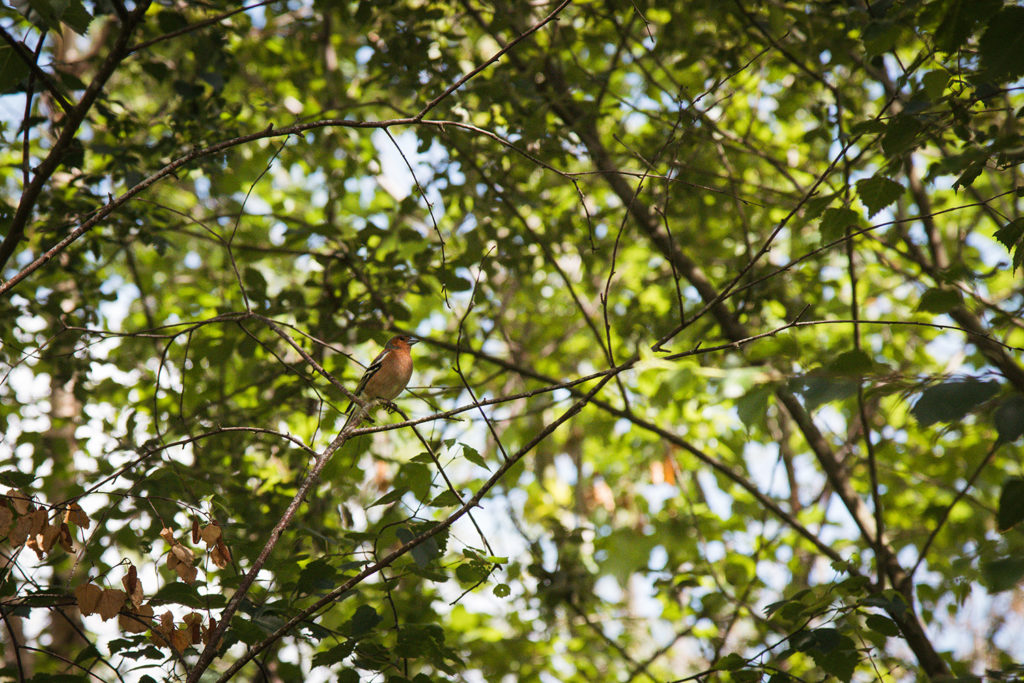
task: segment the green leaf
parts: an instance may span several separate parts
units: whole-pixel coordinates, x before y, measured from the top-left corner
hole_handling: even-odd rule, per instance
[[[867,56],[872,57],[892,50],[904,28],[898,23],[887,21],[873,21],[867,25],[862,34],[862,38]]]
[[[998,504],[997,519],[997,526],[999,531],[1006,532],[1024,519],[1024,478],[1018,477],[1009,477],[1004,481]]]
[[[1014,219],[999,229],[994,233],[994,237],[1010,251],[1019,245],[1024,234],[1024,217],[1019,217]]]
[[[885,132],[885,123],[875,118],[865,119],[867,120],[858,121],[850,126],[850,130],[852,134],[859,135],[877,134]]]
[[[246,267],[242,272],[242,279],[248,296],[252,299],[258,301],[266,297],[267,287],[266,279],[258,269],[253,267]]]
[[[1024,259],[1024,218],[1016,218],[1005,225],[994,233],[994,237],[1007,248],[1008,253],[1012,253],[1012,266],[1014,270],[1021,266]]]
[[[432,474],[430,468],[418,463],[409,462],[402,466],[396,481],[413,494],[418,501],[425,501],[429,495],[431,486]]]
[[[258,624],[237,614],[231,621],[231,632],[240,640],[248,645],[252,645],[263,640],[266,634],[264,629],[257,625]]]
[[[994,413],[994,422],[998,436],[998,443],[1011,443],[1024,435],[1024,396],[1015,393],[1002,402]]]
[[[885,133],[882,137],[881,143],[884,153],[890,157],[904,154],[911,149],[918,134],[922,130],[922,126],[917,117],[906,114],[900,114],[888,122]]]
[[[318,652],[313,656],[312,663],[314,667],[323,666],[329,666],[340,663],[351,654],[354,648],[355,644],[354,640],[349,639],[325,651]],[[340,676],[338,680],[342,680]]]
[[[999,389],[998,382],[984,381],[974,378],[964,378],[951,380],[931,387],[923,391],[920,397],[911,410],[911,413],[921,426],[926,427],[937,422],[954,422],[960,420],[980,404],[995,395]]]
[[[737,415],[748,430],[762,424],[767,412],[771,397],[773,393],[773,389],[769,384],[756,387],[739,398],[736,402]]]
[[[60,23],[64,23],[76,33],[83,36],[87,31],[92,19],[81,0],[29,0],[29,4],[50,30],[60,31]]]
[[[962,304],[962,298],[959,290],[938,288],[930,288],[923,293],[916,310],[939,314],[947,313]]]
[[[168,583],[161,587],[151,599],[149,603],[155,606],[170,604],[178,604],[194,608],[203,608],[206,604],[206,597],[199,594],[195,586],[176,581]]]
[[[728,671],[734,671],[742,668],[747,665],[747,660],[739,654],[732,652],[717,660],[711,670]]]
[[[953,184],[953,189],[957,190],[961,188],[970,186],[974,181],[986,169],[986,159],[978,159],[969,163],[964,170]]]
[[[991,18],[978,44],[982,66],[987,70],[990,77],[997,79],[1014,79],[1024,74],[1024,7],[1016,6],[1006,6]]]
[[[14,470],[4,470],[0,472],[0,483],[12,487],[22,489],[29,488],[33,481],[37,478],[35,474],[27,472],[21,472]]]
[[[878,614],[871,614],[866,617],[865,622],[866,626],[871,630],[888,637],[894,637],[899,635],[899,629],[895,622],[885,616]]]
[[[0,93],[8,93],[14,91],[30,73],[29,67],[13,47],[5,43],[0,46]]]
[[[319,558],[306,565],[300,573],[296,588],[301,593],[310,593],[323,590],[327,590],[334,586],[338,571],[324,558]]]
[[[904,189],[902,185],[884,176],[876,175],[869,178],[858,180],[855,184],[858,195],[869,211],[869,217],[874,216],[877,212],[896,201]]]
[[[823,368],[828,372],[835,375],[858,376],[862,376],[871,372],[874,368],[874,364],[870,357],[862,350],[855,349],[843,352],[838,355]]]
[[[461,504],[454,491],[449,489],[442,492],[429,502],[429,505],[433,507],[445,507],[456,506]]]
[[[843,236],[848,228],[856,228],[859,223],[860,214],[856,211],[852,209],[843,207],[844,208],[829,208],[824,211],[819,228],[821,232],[823,242],[829,243]]]
[[[934,102],[942,97],[945,91],[946,86],[949,82],[950,78],[949,72],[944,69],[937,69],[926,72],[922,78],[922,83],[926,96]]]
[[[484,580],[490,575],[490,568],[486,565],[476,562],[464,562],[456,567],[456,577],[462,582],[468,584],[474,584]]]
[[[822,374],[819,371],[790,381],[789,385],[792,390],[800,394],[805,400],[808,410],[814,410],[825,403],[846,398],[856,393],[858,383],[850,379]]]
[[[357,607],[355,612],[349,620],[342,628],[342,632],[356,639],[368,633],[382,621],[382,618],[372,606],[366,604],[362,604]]]
[[[935,31],[935,43],[938,50],[949,53],[957,51],[967,40],[974,30],[975,26],[1002,6],[1002,0],[953,0],[948,3],[946,11],[939,25]]]
[[[370,508],[382,505],[390,504],[398,500],[407,492],[407,488],[396,488],[382,496],[368,506]]]
[[[1024,557],[1006,557],[991,561],[982,564],[982,576],[990,592],[1001,592],[1016,587],[1024,575]]]
[[[832,628],[819,628],[805,634],[803,638],[794,639],[794,646],[800,650],[809,653],[819,667],[841,680],[847,681],[851,679],[854,670],[859,659],[855,643],[847,636]]]
[[[422,568],[429,565],[440,556],[440,548],[436,540],[436,536],[432,536],[411,549],[410,553],[418,566]],[[396,531],[396,535],[403,544],[411,541],[420,533],[427,529],[422,527],[415,532],[406,527],[399,527]]]
[[[850,647],[819,653],[812,650],[811,655],[817,665],[841,681],[850,681],[859,659],[858,653],[850,641]]]
[[[495,596],[501,598],[507,597],[511,593],[510,588],[506,583],[500,583],[495,585],[492,591]]]
[[[472,447],[465,444],[461,444],[461,452],[462,456],[472,463],[490,471],[484,459],[477,450]]]

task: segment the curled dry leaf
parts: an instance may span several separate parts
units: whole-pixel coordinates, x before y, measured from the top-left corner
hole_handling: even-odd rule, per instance
[[[38,541],[39,535],[36,535],[31,537],[27,540],[25,545],[36,553],[37,558],[41,559],[44,557],[44,553]]]
[[[222,536],[221,527],[216,523],[212,523],[202,528],[200,535],[202,539],[208,548],[216,545]]]
[[[119,614],[128,596],[125,592],[119,589],[105,589],[102,594],[98,603],[97,610],[104,621],[108,620]]]
[[[87,616],[97,611],[97,607],[103,592],[102,588],[90,583],[81,584],[75,588],[74,592],[77,603],[82,615]]]
[[[151,635],[151,640],[160,647],[170,647],[179,653],[183,652],[190,642],[190,635],[188,629],[174,629],[173,617],[170,612],[165,612],[160,618],[160,625],[153,627]]]
[[[180,579],[188,584],[194,583],[197,577],[198,572],[197,568],[180,563],[179,563],[175,569]]]
[[[191,549],[179,543],[174,543],[171,548],[171,554],[175,556],[179,562],[186,564],[190,566],[194,563],[194,554]]]
[[[56,542],[60,534],[60,526],[57,525],[47,524],[42,531],[37,535],[36,540],[42,551],[48,554]]]
[[[217,625],[217,621],[214,617],[210,617],[208,625],[202,628],[202,642],[204,645],[208,645],[210,641],[211,633],[216,629]]]
[[[6,493],[16,513],[22,516],[34,508],[31,501],[24,493],[16,489],[11,489]]]
[[[130,565],[126,574],[122,579],[122,584],[133,606],[137,609],[141,606],[143,599],[143,591],[141,583],[137,576],[137,571],[134,565]]]
[[[69,522],[83,529],[87,529],[91,526],[91,521],[89,517],[77,503],[71,503],[65,512],[64,521]]]
[[[136,634],[143,633],[151,628],[154,611],[149,604],[138,606],[138,609],[127,614],[120,614],[118,620],[119,626],[123,632]]]
[[[61,546],[67,553],[74,553],[73,539],[68,526],[67,523],[61,523],[60,528],[58,541]]]
[[[217,567],[223,569],[231,562],[231,555],[227,546],[222,540],[218,540],[216,545],[211,552],[211,559]]]
[[[180,579],[190,584],[195,581],[197,574],[197,569],[193,566],[194,558],[192,551],[179,543],[175,543],[168,554],[166,564],[167,568],[177,573]]]
[[[197,644],[201,642],[201,632],[202,616],[194,612],[186,615],[183,620],[187,628],[191,644]]]
[[[169,544],[173,544],[175,543],[173,530],[167,527],[163,527],[160,533],[162,539]]]

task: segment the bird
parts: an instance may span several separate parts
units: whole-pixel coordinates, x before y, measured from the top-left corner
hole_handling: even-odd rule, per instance
[[[389,402],[398,396],[406,387],[411,377],[413,366],[410,350],[412,345],[418,343],[418,339],[408,335],[399,335],[391,338],[380,353],[366,369],[354,393],[357,398],[369,403]],[[362,411],[354,400],[347,406],[348,417],[343,427],[344,432]]]

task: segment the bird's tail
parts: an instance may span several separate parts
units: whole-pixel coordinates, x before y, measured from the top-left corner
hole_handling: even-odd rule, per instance
[[[351,401],[346,411],[348,414],[348,416],[345,423],[344,423],[342,431],[346,431],[354,421],[359,412],[359,408],[357,404]]]
[[[349,405],[346,411],[349,414],[343,426],[342,431],[346,430],[352,425],[357,426],[366,419],[369,410],[369,406],[365,407],[356,402],[352,401]]]

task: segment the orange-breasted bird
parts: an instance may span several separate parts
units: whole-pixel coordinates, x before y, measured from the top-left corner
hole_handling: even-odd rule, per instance
[[[355,392],[356,397],[365,402],[390,402],[405,389],[411,377],[413,365],[410,349],[420,340],[408,335],[398,335],[389,340],[382,351],[367,368],[359,383]],[[349,415],[342,429],[347,429],[361,411],[357,403],[351,402],[347,410]]]

